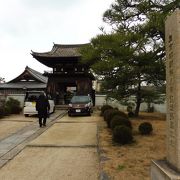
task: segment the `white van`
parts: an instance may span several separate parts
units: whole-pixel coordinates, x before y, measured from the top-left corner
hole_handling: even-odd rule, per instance
[[[27,91],[26,94],[25,99],[23,112],[26,117],[30,115],[35,115],[39,113],[36,110],[36,101],[40,94],[45,92],[41,91]],[[53,113],[55,110],[55,105],[54,101],[51,97],[50,95],[46,96],[48,97],[48,100],[50,105],[50,109],[49,113]]]

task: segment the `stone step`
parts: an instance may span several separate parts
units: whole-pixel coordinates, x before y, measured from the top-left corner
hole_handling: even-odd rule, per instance
[[[57,105],[56,104],[55,109],[60,110],[67,110],[69,106],[67,105]]]

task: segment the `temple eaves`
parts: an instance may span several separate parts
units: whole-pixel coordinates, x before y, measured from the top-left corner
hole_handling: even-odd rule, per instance
[[[44,52],[42,53],[31,51],[31,55],[35,58],[36,57],[81,57],[81,55],[79,51],[80,48],[89,44],[90,43],[85,43],[87,44],[54,44],[52,50],[48,52]]]

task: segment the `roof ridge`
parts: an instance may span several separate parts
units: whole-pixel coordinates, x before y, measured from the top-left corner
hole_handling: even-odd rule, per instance
[[[33,69],[27,66],[26,65],[26,69],[31,70],[29,71],[33,71],[41,75],[43,74],[41,73],[40,72]]]
[[[31,75],[46,83],[47,83],[47,79],[49,78],[46,77],[41,73],[31,68],[29,68],[28,65],[26,69],[30,72],[28,73],[31,73]]]
[[[31,55],[36,54],[44,54],[44,53],[48,54],[52,51],[42,52],[36,52],[31,50],[31,54],[30,52]]]
[[[37,58],[38,57],[54,57],[52,58],[56,57],[60,58],[71,57],[80,58],[81,56],[81,54],[79,50],[80,48],[89,44],[91,43],[81,44],[57,44],[53,43],[53,46],[51,50],[52,51],[41,53],[34,52],[32,51],[31,55],[36,59],[39,61]]]
[[[86,45],[90,44],[89,43],[79,44],[55,44],[55,42],[53,47],[62,47],[66,48],[73,47],[78,47]]]

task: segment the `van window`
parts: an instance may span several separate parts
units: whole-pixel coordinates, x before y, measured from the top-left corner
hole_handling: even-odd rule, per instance
[[[26,94],[25,101],[33,102],[36,101],[40,94],[41,93],[35,92],[27,92]]]

